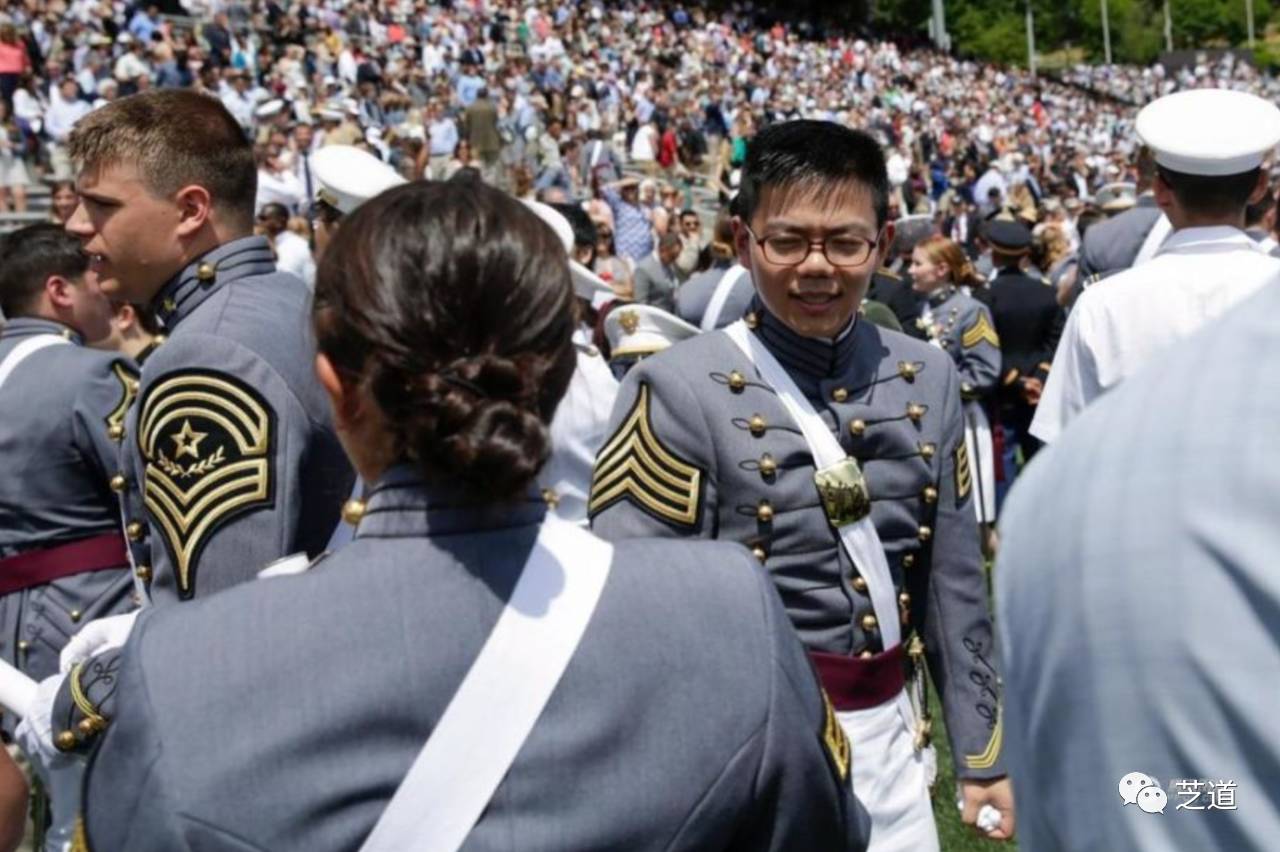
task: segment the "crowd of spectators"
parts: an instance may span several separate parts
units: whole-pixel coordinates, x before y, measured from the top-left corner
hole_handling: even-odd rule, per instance
[[[729,264],[732,251],[723,219],[751,134],[767,123],[801,117],[835,120],[875,133],[887,149],[895,215],[932,215],[939,230],[972,250],[979,234],[969,225],[998,209],[1025,218],[1040,237],[1043,273],[1070,257],[1106,186],[1133,181],[1135,107],[1176,87],[1222,85],[1272,92],[1277,82],[1230,58],[1194,63],[1172,74],[1154,67],[1081,66],[1055,80],[918,48],[780,23],[746,2],[715,13],[689,3],[627,0],[461,0],[440,4],[414,0],[257,0],[245,3],[199,0],[162,5],[104,0],[28,0],[10,5],[0,25],[0,210],[25,210],[28,185],[45,180],[66,196],[70,171],[63,144],[74,121],[102,103],[153,87],[190,86],[220,99],[257,143],[259,210],[265,233],[308,237],[307,213],[316,186],[309,155],[324,144],[362,145],[411,178],[443,179],[468,167],[517,195],[582,205],[594,226],[595,266],[623,296],[633,293],[636,265],[657,256],[664,234],[683,241],[673,267],[682,278],[711,264]],[[307,263],[293,243],[282,251],[302,271]]]

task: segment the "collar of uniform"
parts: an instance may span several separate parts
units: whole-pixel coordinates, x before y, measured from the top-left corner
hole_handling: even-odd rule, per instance
[[[246,277],[267,274],[275,270],[275,261],[269,244],[265,237],[249,236],[221,245],[192,262],[162,288],[153,302],[158,318],[167,330],[171,330],[214,292],[227,284]],[[207,265],[213,268],[214,276],[201,281],[200,272]]]
[[[958,291],[955,286],[948,285],[932,292],[928,295],[927,299],[930,305],[934,307],[940,306],[950,299]]]
[[[1246,249],[1261,251],[1256,242],[1240,229],[1232,226],[1209,226],[1178,229],[1170,234],[1156,254],[1161,255],[1175,253],[1203,253]]]
[[[796,333],[767,310],[759,299],[754,297],[751,309],[760,319],[755,332],[778,360],[786,367],[816,378],[841,375],[853,362],[856,335],[850,333],[856,322],[856,315],[842,333],[833,340],[804,337]]]
[[[382,476],[376,484],[365,492],[366,509],[355,533],[355,538],[412,537],[416,536],[460,534],[541,523],[547,511],[547,502],[533,490],[522,500],[498,504],[482,504],[453,487],[429,485],[410,465],[398,465]]]
[[[44,334],[52,334],[60,336],[78,345],[83,345],[84,341],[81,335],[69,327],[56,321],[37,317],[21,317],[6,321],[0,328],[0,339],[16,339]]]

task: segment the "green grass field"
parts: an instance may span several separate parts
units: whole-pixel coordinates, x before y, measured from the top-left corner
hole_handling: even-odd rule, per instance
[[[945,725],[936,691],[930,687],[929,700],[933,717],[934,743],[937,750],[938,766],[938,779],[933,796],[934,810],[942,852],[994,852],[999,849],[1005,852],[1017,852],[1017,841],[999,842],[987,840],[978,836],[973,829],[962,823],[959,810],[955,806],[955,777],[952,762],[950,745],[945,730]]]

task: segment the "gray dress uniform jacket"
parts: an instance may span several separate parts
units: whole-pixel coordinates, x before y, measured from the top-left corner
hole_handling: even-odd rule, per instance
[[[37,335],[60,334],[71,343],[43,348],[23,361],[0,389],[0,537],[0,559],[120,532],[120,511],[112,480],[118,469],[118,445],[113,439],[136,392],[136,367],[125,357],[84,347],[82,337],[60,323],[38,318],[18,318],[8,321],[0,332],[0,363],[20,343]],[[0,596],[0,656],[38,680],[57,672],[59,651],[86,621],[129,609],[133,589],[122,547],[116,567],[85,572]]]
[[[726,269],[709,269],[694,275],[676,290],[674,302],[675,312],[680,318],[700,328],[716,289],[722,277],[735,267],[731,266]],[[714,323],[715,328],[724,327],[741,318],[749,308],[755,291],[749,274],[741,276],[731,289]]]
[[[1276,674],[1280,669],[1280,530],[1274,520],[1280,496],[1280,459],[1274,451],[1274,425],[1280,418],[1280,395],[1259,391],[1258,378],[1280,370],[1280,289],[1268,287],[1164,353],[1086,409],[1017,481],[1008,498],[995,583],[1006,665],[1007,752],[1017,797],[1020,849],[1040,850],[1274,850],[1280,831],[1276,779],[1280,777],[1280,718]],[[1147,813],[1117,796],[1121,778],[1136,771],[1149,776],[1168,797],[1164,813]],[[1203,781],[1234,783],[1209,795]]]
[[[1152,195],[1144,194],[1138,198],[1135,206],[1111,219],[1096,224],[1089,228],[1084,237],[1081,247],[1077,291],[1087,284],[1092,276],[1105,277],[1131,267],[1154,224],[1160,218],[1161,212]]]
[[[725,539],[750,547],[773,581],[803,642],[812,651],[857,656],[884,651],[865,581],[853,567],[825,513],[815,485],[813,456],[785,408],[726,334],[711,331],[642,361],[626,376],[613,417],[613,435],[597,459],[590,508],[594,530],[611,541],[643,536]],[[959,775],[970,779],[1001,776],[997,695],[992,630],[972,499],[972,477],[964,441],[959,381],[950,357],[935,347],[859,319],[836,342],[800,337],[756,303],[750,318],[762,343],[775,355],[863,471],[872,503],[870,515],[885,549],[904,619],[922,634],[933,679],[940,691]]]
[[[427,488],[408,468],[396,468],[372,489],[354,541],[301,576],[263,580],[178,608],[152,608],[140,617],[118,663],[119,697],[85,779],[84,820],[90,847],[98,852],[354,850],[370,832],[489,635],[525,564],[547,506],[539,499],[497,508],[470,508],[460,493]],[[521,751],[463,848],[467,850],[857,850],[864,849],[869,825],[848,786],[848,745],[772,590],[756,562],[738,546],[648,540],[617,545],[610,579],[579,647]]]
[[[154,302],[169,339],[145,362],[138,401],[128,419],[123,460],[127,484],[126,529],[140,581],[148,584],[155,603],[186,599],[252,579],[265,564],[295,552],[320,553],[333,531],[354,477],[335,435],[328,402],[313,372],[315,351],[309,325],[309,294],[303,282],[289,274],[276,272],[270,247],[264,238],[250,237],[224,244],[187,267],[161,290]]]
[[[928,339],[934,340],[953,358],[959,374],[961,395],[966,400],[983,399],[997,386],[1001,373],[1001,356],[1000,343],[989,309],[982,303],[955,287],[949,287],[930,294],[922,307],[918,326]]]

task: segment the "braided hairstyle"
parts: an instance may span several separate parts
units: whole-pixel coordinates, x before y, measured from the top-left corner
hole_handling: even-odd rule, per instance
[[[318,268],[313,315],[317,344],[346,381],[368,392],[391,431],[395,456],[416,466],[429,482],[457,485],[472,496],[490,502],[520,496],[551,453],[549,422],[569,383],[576,361],[573,333],[573,292],[564,248],[553,231],[519,201],[470,177],[441,183],[420,181],[394,188],[365,203],[344,221]]]

